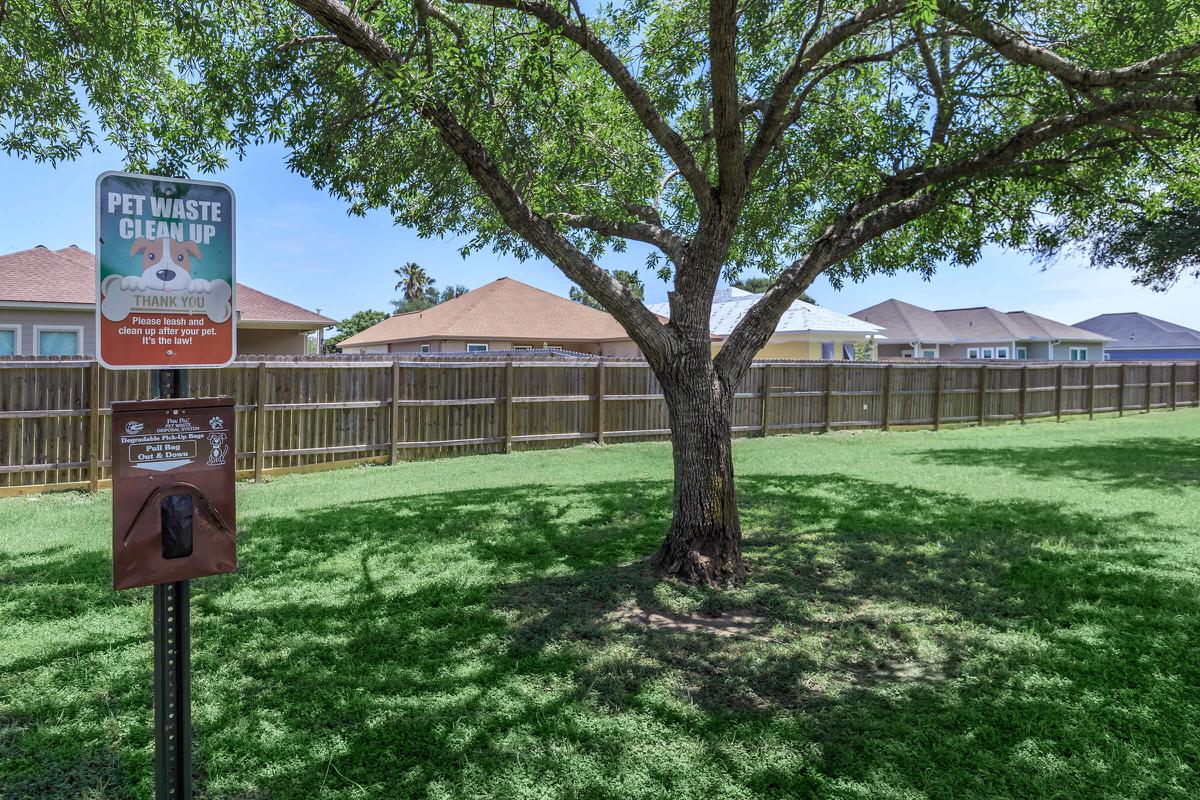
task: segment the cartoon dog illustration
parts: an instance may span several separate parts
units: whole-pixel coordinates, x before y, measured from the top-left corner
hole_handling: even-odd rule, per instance
[[[133,241],[129,255],[142,254],[142,275],[121,277],[121,288],[129,290],[143,290],[152,289],[170,292],[185,291],[196,293],[208,293],[213,290],[209,281],[191,278],[191,259],[202,260],[203,256],[197,243],[193,241],[178,242],[168,238],[154,239],[138,238]]]

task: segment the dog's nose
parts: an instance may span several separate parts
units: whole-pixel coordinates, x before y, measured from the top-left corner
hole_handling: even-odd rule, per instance
[[[162,269],[155,273],[156,277],[165,282],[173,280],[176,274],[172,269]]]

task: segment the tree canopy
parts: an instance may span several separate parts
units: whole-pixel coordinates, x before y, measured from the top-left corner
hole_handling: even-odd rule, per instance
[[[340,342],[387,319],[389,315],[383,311],[373,310],[362,310],[341,321],[337,325],[337,334],[324,340],[325,353],[335,353]]]
[[[1165,292],[1184,277],[1200,278],[1200,203],[1188,203],[1161,209],[1136,209],[1119,215],[1098,227],[1091,240],[1091,262],[1095,267],[1126,269],[1133,273],[1135,283]]]

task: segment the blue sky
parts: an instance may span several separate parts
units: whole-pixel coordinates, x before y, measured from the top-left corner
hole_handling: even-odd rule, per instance
[[[286,169],[283,150],[269,146],[255,149],[218,176],[201,176],[229,183],[237,198],[238,276],[246,284],[338,319],[364,308],[391,309],[387,301],[395,295],[393,269],[410,260],[420,263],[441,285],[462,284],[471,289],[505,275],[565,296],[571,283],[546,260],[521,261],[479,252],[464,260],[458,255],[459,240],[422,239],[409,229],[395,226],[384,212],[363,218],[348,217],[345,206]],[[1062,260],[1043,271],[1024,254],[993,249],[974,267],[942,269],[929,283],[912,274],[872,278],[836,291],[821,279],[811,291],[819,303],[846,314],[893,296],[928,308],[949,308],[987,304],[1005,310],[1027,310],[1070,323],[1104,312],[1139,311],[1200,329],[1196,281],[1186,281],[1164,295],[1131,285],[1127,273],[1088,269],[1079,258]],[[73,243],[94,250],[94,181],[101,172],[122,167],[117,153],[99,153],[56,167],[0,155],[0,254],[43,244],[56,248]],[[609,257],[605,267],[641,266],[641,250]],[[645,274],[648,302],[665,301],[667,285]]]

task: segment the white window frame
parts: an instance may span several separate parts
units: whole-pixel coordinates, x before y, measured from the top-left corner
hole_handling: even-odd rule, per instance
[[[84,341],[84,326],[58,325],[33,325],[34,349],[34,355],[41,355],[40,336],[42,332],[74,332],[77,336],[77,348],[80,352],[73,355],[83,355]]]
[[[1088,349],[1086,346],[1082,347],[1077,347],[1073,346],[1069,348],[1069,361],[1089,361],[1089,356]],[[1082,353],[1082,357],[1077,359],[1076,355],[1078,353]]]
[[[1025,346],[1015,346],[1015,360],[1028,360],[1028,348]]]
[[[533,349],[532,345],[525,344],[519,345],[514,344],[511,349],[514,351],[528,351]]]
[[[22,346],[22,326],[19,324],[0,324],[0,331],[13,331],[14,335],[14,356],[20,356],[22,353],[21,344]]]
[[[489,352],[489,347],[487,343],[473,342],[467,342],[465,345],[465,352],[469,353],[476,352]]]
[[[921,355],[921,359],[934,360],[939,358],[938,350],[936,347],[933,349],[926,349],[922,348]]]
[[[999,360],[1000,359],[1008,360],[1010,357],[1010,352],[1008,347],[996,347],[995,350],[995,358]]]
[[[989,360],[995,358],[995,349],[991,347],[981,347],[980,350],[980,358]]]
[[[980,349],[976,347],[974,348],[968,348],[967,353],[968,359],[980,359]]]
[[[424,343],[419,345],[419,353],[427,353],[431,352],[431,344],[427,343]]]

